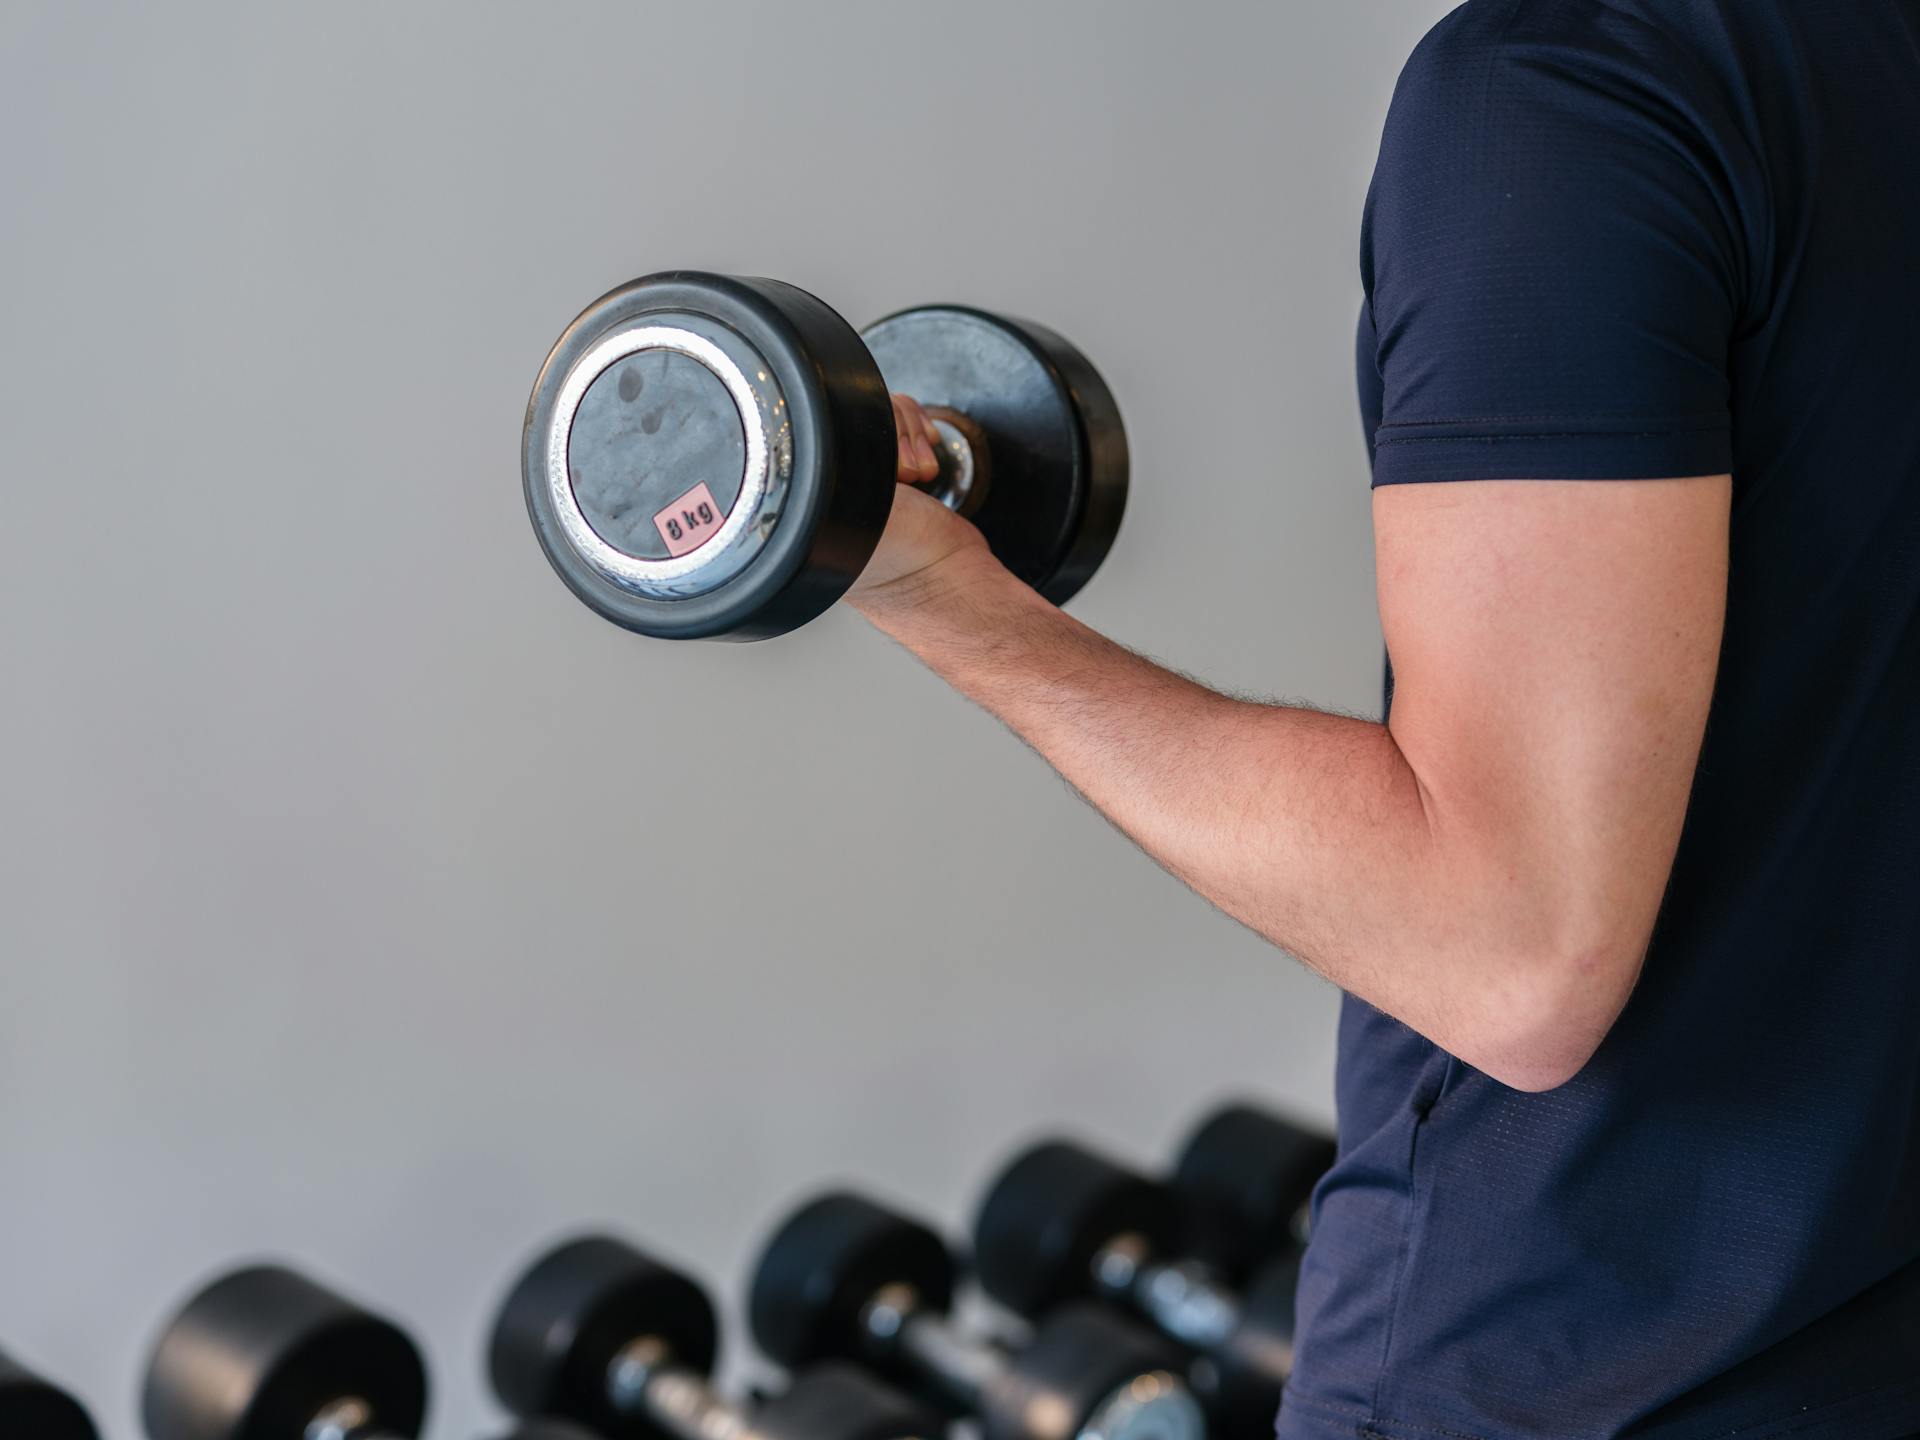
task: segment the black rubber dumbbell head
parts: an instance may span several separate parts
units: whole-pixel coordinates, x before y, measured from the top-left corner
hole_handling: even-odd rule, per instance
[[[945,1433],[945,1423],[889,1385],[854,1365],[828,1361],[798,1373],[786,1389],[753,1410],[751,1432],[761,1440],[932,1440]]]
[[[85,1410],[74,1397],[21,1366],[6,1355],[0,1353],[0,1437],[20,1437],[29,1440],[97,1440],[97,1432]]]
[[[863,1359],[862,1315],[870,1301],[887,1286],[909,1286],[922,1309],[941,1313],[951,1306],[956,1266],[943,1241],[933,1229],[872,1200],[850,1192],[834,1191],[817,1196],[794,1211],[767,1241],[754,1271],[749,1298],[749,1323],[758,1345],[775,1361],[792,1369],[830,1358]]]
[[[1203,1440],[1206,1425],[1197,1401],[1175,1376],[1182,1363],[1176,1349],[1134,1322],[1101,1305],[1080,1301],[1057,1310],[1037,1327],[1029,1345],[1015,1354],[1004,1374],[987,1387],[979,1415],[985,1440],[1070,1440],[1084,1434],[1098,1434],[1104,1440]]]
[[[523,435],[523,479],[529,514],[542,547],[557,573],[583,602],[625,629],[666,638],[762,639],[798,627],[836,602],[871,558],[891,508],[897,452],[890,399],[873,358],[850,325],[817,298],[776,280],[676,271],[647,276],[610,292],[585,309],[556,342],[535,383]]]
[[[1092,1294],[1095,1255],[1117,1239],[1130,1235],[1158,1252],[1175,1238],[1179,1214],[1166,1187],[1077,1143],[1051,1139],[1033,1145],[1016,1156],[989,1186],[976,1217],[973,1235],[975,1276],[988,1296],[1032,1319],[1063,1303]]]
[[[1232,1103],[1214,1110],[1195,1128],[1179,1153],[1171,1180],[1183,1212],[1184,1252],[1211,1263],[1230,1277],[1242,1277],[1264,1261],[1298,1244],[1295,1220],[1335,1158],[1335,1141],[1254,1104]]]
[[[620,1240],[605,1236],[585,1236],[566,1242],[541,1257],[520,1276],[501,1305],[488,1345],[489,1378],[506,1409],[522,1417],[559,1416],[614,1440],[631,1436],[659,1440],[659,1433],[643,1415],[616,1408],[610,1383],[615,1359],[634,1342],[652,1338],[662,1346],[660,1358],[702,1374],[710,1372],[719,1346],[717,1322],[709,1297],[697,1282]]]
[[[995,554],[1013,573],[1058,605],[1072,597],[1094,573],[1114,543],[1130,484],[1128,448],[1117,403],[1101,375],[1079,349],[1045,326],[963,306],[939,305],[903,311],[867,327],[862,333],[890,391],[909,394],[924,405],[961,412],[973,425],[990,455],[991,486],[972,518]]]
[[[147,1370],[142,1409],[151,1440],[280,1440],[305,1434],[310,1423],[328,1407],[347,1400],[359,1401],[370,1428],[398,1438],[418,1435],[426,1410],[427,1380],[419,1352],[400,1328],[300,1274],[280,1266],[261,1265],[229,1273],[198,1292],[172,1320],[156,1346]]]

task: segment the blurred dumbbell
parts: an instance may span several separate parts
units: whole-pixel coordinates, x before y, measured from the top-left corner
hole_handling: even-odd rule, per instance
[[[86,1412],[75,1398],[0,1352],[0,1437],[24,1440],[97,1440],[97,1432]]]
[[[760,638],[787,632],[820,614],[845,592],[874,553],[895,499],[898,447],[889,390],[911,394],[925,406],[941,437],[931,495],[971,520],[1010,570],[1057,604],[1075,594],[1101,562],[1114,540],[1128,489],[1127,446],[1115,398],[1082,352],[1044,326],[957,306],[921,307],[884,319],[860,333],[814,296],[777,280],[682,271],[647,276],[604,295],[573,321],[549,353],[528,406],[523,437],[523,488],[538,540],[560,578],[592,609],[632,631],[661,638]]]
[[[142,1398],[143,1423],[152,1440],[415,1440],[421,1431],[427,1400],[427,1378],[419,1350],[399,1327],[299,1273],[273,1264],[230,1271],[201,1289],[168,1321],[148,1364]],[[514,1432],[501,1440],[592,1440],[575,1429],[545,1423]]]
[[[561,1415],[610,1440],[903,1440],[938,1435],[940,1422],[893,1388],[851,1366],[824,1364],[798,1375],[784,1392],[744,1407],[717,1394],[709,1379],[717,1348],[717,1323],[711,1301],[699,1283],[618,1239],[591,1235],[564,1243],[540,1258],[517,1279],[498,1311],[489,1346],[489,1371],[495,1393],[517,1415]]]
[[[1233,1440],[1270,1434],[1293,1357],[1294,1299],[1300,1253],[1288,1220],[1306,1204],[1325,1142],[1267,1114],[1240,1107],[1214,1115],[1196,1133],[1181,1157],[1234,1201],[1244,1232],[1231,1241],[1216,1238],[1216,1253],[1246,1254],[1256,1243],[1275,1247],[1267,1260],[1231,1277],[1183,1245],[1183,1206],[1177,1180],[1159,1183],[1073,1140],[1047,1140],[1020,1152],[988,1187],[977,1213],[973,1236],[975,1275],[988,1296],[1031,1320],[1078,1300],[1103,1299],[1128,1307],[1196,1354],[1187,1372],[1194,1389],[1207,1403],[1219,1432]]]
[[[1169,1177],[1181,1210],[1182,1252],[1211,1265],[1230,1278],[1242,1278],[1273,1256],[1307,1240],[1310,1203],[1315,1186],[1335,1161],[1337,1146],[1332,1136],[1296,1124],[1273,1111],[1251,1103],[1232,1102],[1210,1110],[1190,1132],[1177,1153]]]
[[[767,1242],[750,1285],[749,1318],[757,1342],[770,1357],[792,1369],[834,1357],[869,1364],[955,1414],[977,1416],[986,1440],[1202,1440],[1206,1426],[1198,1404],[1174,1372],[1179,1360],[1163,1342],[1103,1306],[1065,1307],[1040,1322],[1026,1345],[1014,1350],[961,1331],[949,1316],[957,1276],[954,1260],[935,1230],[855,1193],[829,1192],[793,1211]]]

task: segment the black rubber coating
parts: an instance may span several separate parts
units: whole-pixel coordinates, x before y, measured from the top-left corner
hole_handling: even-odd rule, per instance
[[[1117,403],[1098,371],[1075,346],[1045,326],[961,306],[941,305],[902,311],[862,331],[890,391],[905,392],[926,405],[956,409],[986,433],[993,479],[983,505],[973,517],[995,554],[1010,570],[1056,604],[1064,603],[1086,583],[1111,548],[1124,511],[1129,479],[1128,449]]]
[[[74,1397],[0,1353],[0,1437],[18,1437],[22,1440],[98,1440],[98,1434],[86,1411]]]
[[[1082,1431],[1095,1410],[1120,1387],[1155,1371],[1177,1373],[1182,1363],[1177,1349],[1137,1324],[1103,1306],[1084,1302],[1060,1308],[1037,1327],[1028,1346],[1014,1356],[1006,1372],[989,1386],[982,1399],[979,1416],[985,1440],[1070,1440]]]
[[[1119,1236],[1132,1235],[1145,1242],[1150,1252],[1161,1255],[1177,1235],[1178,1211],[1166,1187],[1073,1141],[1053,1140],[1036,1144],[1017,1155],[988,1188],[973,1228],[974,1273],[986,1294],[1027,1318],[1036,1318],[1064,1302],[1095,1294],[1092,1267],[1095,1255]]]
[[[1311,1197],[1315,1185],[1333,1163],[1337,1147],[1330,1137],[1303,1128],[1265,1108],[1236,1102],[1214,1110],[1192,1131],[1175,1164],[1172,1182],[1183,1211],[1183,1250],[1236,1280],[1267,1259],[1296,1245],[1295,1217]]]
[[[945,1422],[888,1384],[854,1365],[828,1361],[797,1374],[785,1392],[766,1401],[753,1412],[750,1430],[761,1440],[932,1440],[947,1433]]]
[[[280,1440],[300,1436],[325,1405],[350,1397],[367,1403],[378,1431],[404,1440],[419,1434],[426,1410],[427,1381],[419,1351],[399,1328],[300,1274],[280,1266],[263,1265],[232,1272],[212,1282],[187,1303],[163,1332],[147,1368],[141,1410],[150,1440]]]
[[[866,1356],[860,1315],[878,1291],[894,1283],[912,1287],[924,1312],[944,1313],[952,1303],[956,1266],[938,1232],[879,1203],[850,1192],[836,1191],[821,1194],[796,1209],[767,1241],[754,1271],[749,1298],[749,1324],[757,1343],[770,1358],[791,1369],[832,1358],[859,1360]]]
[[[679,271],[652,275],[617,288],[587,307],[558,339],[536,379],[523,430],[523,484],[532,525],[550,563],[576,596],[607,619],[638,633],[667,638],[759,639],[785,633],[818,616],[846,592],[874,552],[892,505],[897,456],[891,404],[875,361],[849,324],[813,295],[775,280]],[[667,599],[638,596],[605,578],[583,560],[564,536],[546,490],[546,444],[558,391],[571,368],[598,340],[661,313],[688,313],[718,323],[766,361],[783,394],[791,420],[794,467],[785,506],[763,549],[739,574],[703,596]]]
[[[1284,1386],[1292,1371],[1296,1292],[1301,1258],[1297,1251],[1280,1256],[1257,1269],[1242,1294],[1241,1320],[1221,1347],[1208,1355],[1218,1381],[1208,1402],[1213,1418],[1212,1432],[1222,1440],[1268,1440],[1272,1436]]]
[[[718,1327],[711,1301],[699,1283],[614,1237],[586,1236],[566,1242],[539,1258],[515,1283],[498,1312],[488,1346],[489,1377],[497,1397],[509,1411],[526,1419],[550,1415],[572,1421],[613,1440],[631,1436],[668,1440],[644,1415],[623,1413],[613,1405],[608,1383],[613,1359],[630,1343],[648,1337],[662,1341],[675,1365],[704,1374],[710,1373],[718,1349]]]

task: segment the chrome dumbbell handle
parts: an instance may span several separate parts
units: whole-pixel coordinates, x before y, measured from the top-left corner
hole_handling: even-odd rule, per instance
[[[1091,1267],[1098,1292],[1138,1309],[1163,1333],[1198,1351],[1209,1351],[1223,1344],[1241,1320],[1241,1300],[1209,1266],[1197,1261],[1156,1261],[1144,1237],[1129,1234],[1117,1237],[1096,1253]]]
[[[676,1362],[664,1340],[645,1336],[628,1344],[614,1358],[607,1376],[609,1402],[617,1413],[644,1416],[660,1430],[684,1440],[752,1440],[753,1429],[738,1406],[717,1392],[706,1375]]]
[[[305,1428],[302,1440],[408,1440],[377,1425],[372,1407],[360,1397],[341,1397],[322,1407]]]
[[[1007,1356],[989,1340],[963,1334],[945,1316],[922,1310],[920,1296],[911,1286],[896,1284],[883,1287],[862,1311],[862,1329],[878,1359],[898,1358],[936,1389],[940,1399],[958,1410],[976,1410],[989,1385],[1007,1369]]]

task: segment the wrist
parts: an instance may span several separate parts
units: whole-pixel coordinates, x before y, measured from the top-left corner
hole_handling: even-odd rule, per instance
[[[849,603],[872,623],[889,630],[914,618],[947,611],[963,600],[976,601],[1007,585],[1025,589],[984,544],[968,544],[919,569],[870,587],[856,587],[847,597]]]

